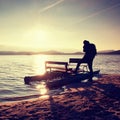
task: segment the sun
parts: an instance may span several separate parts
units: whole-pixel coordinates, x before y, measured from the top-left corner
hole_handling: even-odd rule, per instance
[[[36,41],[42,41],[46,40],[46,36],[47,36],[45,32],[46,31],[39,30],[35,30],[33,34],[33,38],[34,37]]]
[[[42,30],[34,30],[33,32],[33,36],[34,42],[39,43],[40,42],[41,43],[45,43],[47,40],[47,32],[46,32]]]
[[[44,48],[49,47],[47,45],[49,44],[47,44],[49,41],[48,37],[49,39],[49,35],[48,31],[36,28],[37,29],[34,28],[32,29],[27,31],[24,36],[25,42],[27,40],[26,44],[27,42],[27,46],[31,47],[32,48]]]

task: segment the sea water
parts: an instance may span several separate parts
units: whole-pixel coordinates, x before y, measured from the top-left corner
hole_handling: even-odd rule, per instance
[[[29,76],[43,74],[45,71],[45,62],[46,60],[61,61],[69,62],[69,58],[80,58],[84,55],[2,55],[4,56],[0,56],[0,102],[11,101],[19,100],[23,100],[28,98],[32,98],[40,96],[46,92],[46,91],[44,88],[43,91],[45,92],[41,93],[40,89],[40,86],[34,85],[25,85],[24,82],[24,78],[25,76]],[[100,69],[100,74],[120,74],[120,55],[97,55],[95,59],[94,60],[93,68],[96,69]],[[54,94],[57,93],[57,91],[54,91]],[[50,90],[49,92],[47,91],[47,93],[50,93]],[[60,93],[60,90],[59,91]]]

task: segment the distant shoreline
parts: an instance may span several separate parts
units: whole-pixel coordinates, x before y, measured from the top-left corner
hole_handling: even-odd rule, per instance
[[[50,51],[36,52],[30,52],[22,51],[24,52],[12,51],[0,51],[0,55],[35,55],[39,54],[52,55],[78,55],[85,54],[83,52],[79,52],[69,53],[60,52],[54,51]],[[100,52],[102,51],[99,52],[98,50],[98,55],[120,55],[120,50],[114,50],[116,51],[112,51],[106,52],[107,51]]]

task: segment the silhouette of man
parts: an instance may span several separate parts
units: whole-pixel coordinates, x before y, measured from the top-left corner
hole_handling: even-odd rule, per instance
[[[93,76],[93,69],[92,64],[93,66],[93,60],[95,57],[97,53],[96,48],[96,46],[88,41],[86,40],[84,40],[83,43],[84,44],[83,48],[83,52],[85,52],[84,56],[83,57],[78,63],[74,72],[77,73],[78,70],[81,63],[87,63],[89,68],[91,77]]]

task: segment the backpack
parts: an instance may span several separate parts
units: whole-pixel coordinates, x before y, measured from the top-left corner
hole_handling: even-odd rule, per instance
[[[97,53],[96,46],[94,44],[90,44],[90,50],[92,54],[93,52],[93,55],[96,55]]]

